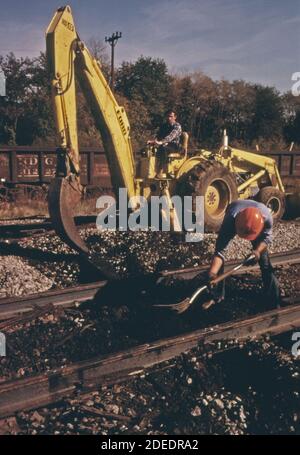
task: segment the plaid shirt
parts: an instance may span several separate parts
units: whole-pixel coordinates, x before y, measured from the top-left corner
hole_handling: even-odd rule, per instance
[[[161,126],[157,135],[157,140],[161,141],[164,144],[172,143],[178,145],[179,145],[180,141],[180,137],[182,133],[182,129],[180,124],[176,122],[172,124],[166,123]]]

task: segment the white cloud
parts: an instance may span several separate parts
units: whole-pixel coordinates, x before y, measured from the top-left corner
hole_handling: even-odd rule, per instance
[[[133,29],[126,30],[126,39],[119,45],[118,54],[119,60],[135,60],[140,54],[163,58],[172,69],[182,69],[201,70],[215,78],[226,77],[230,79],[239,78],[262,83],[277,84],[280,89],[286,88],[290,82],[290,69],[295,57],[295,66],[299,61],[300,52],[298,24],[300,16],[290,17],[284,16],[274,7],[259,9],[261,2],[254,2],[260,14],[255,14],[255,5],[246,7],[240,0],[228,2],[221,0],[177,0],[171,1],[166,0],[155,6],[151,4],[142,8],[139,19]],[[294,33],[295,42],[290,41]]]
[[[117,0],[85,2],[73,0],[74,17],[80,35],[86,40],[92,36],[98,36],[103,40],[105,35],[117,30],[123,31],[123,37],[118,43],[116,50],[116,58],[117,64],[124,60],[134,61],[141,55],[163,58],[171,70],[201,70],[217,80],[223,76],[230,79],[239,78],[277,85],[280,89],[290,85],[290,74],[300,70],[300,48],[299,43],[300,1],[290,0],[249,0],[154,0],[150,1],[127,0],[117,8]],[[45,30],[53,12],[53,7],[47,4],[43,12],[43,16],[38,18],[33,12],[30,22],[21,22],[20,18],[9,21],[0,19],[0,55],[11,50],[18,55],[38,55],[40,51],[45,49]]]

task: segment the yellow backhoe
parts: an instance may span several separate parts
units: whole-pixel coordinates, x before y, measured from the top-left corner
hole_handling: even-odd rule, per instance
[[[152,146],[146,147],[135,162],[131,144],[129,122],[124,108],[119,106],[102,72],[99,61],[95,60],[77,34],[70,6],[65,6],[57,10],[46,32],[46,50],[51,79],[54,110],[59,142],[56,177],[52,181],[49,192],[49,212],[56,231],[66,243],[79,252],[88,253],[88,248],[78,233],[74,221],[74,208],[83,196],[83,190],[80,180],[80,162],[77,132],[75,75],[78,80],[92,112],[95,123],[101,134],[111,176],[112,185],[116,195],[119,188],[127,188],[128,199],[134,196],[144,196],[148,199],[154,195],[166,195],[169,202],[173,228],[176,224],[177,216],[171,201],[172,195],[187,196],[205,196],[204,221],[207,230],[217,231],[222,221],[226,208],[230,202],[236,199],[253,197],[269,206],[275,219],[280,219],[285,209],[285,198],[284,187],[275,160],[265,156],[230,147],[225,132],[222,146],[217,153],[201,149],[192,156],[188,155],[188,135],[183,133],[181,150],[169,153],[163,169],[159,169],[160,165],[157,155],[157,149]],[[138,209],[138,204],[131,209]]]

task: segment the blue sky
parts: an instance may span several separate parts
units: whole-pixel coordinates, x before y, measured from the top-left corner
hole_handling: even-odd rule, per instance
[[[116,48],[116,58],[117,64],[124,60],[134,61],[141,55],[164,58],[171,72],[181,73],[199,70],[216,79],[225,78],[230,80],[239,79],[276,86],[281,91],[289,90],[292,84],[291,79],[292,73],[300,71],[300,0],[141,0],[75,0],[70,1],[79,35],[85,42],[92,36],[102,40],[116,30],[122,31],[123,35]],[[47,0],[0,0],[0,54],[5,54],[12,50],[17,56],[35,56],[45,48],[44,32],[55,10],[62,4],[58,1]]]

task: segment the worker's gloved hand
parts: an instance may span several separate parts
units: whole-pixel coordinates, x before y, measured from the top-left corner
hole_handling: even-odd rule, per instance
[[[253,266],[258,263],[258,262],[260,258],[260,254],[257,250],[253,250],[251,254],[247,256],[247,258],[245,260],[244,265],[249,266]]]

